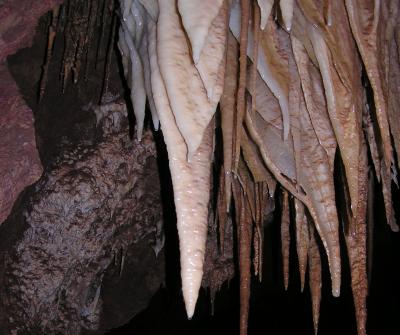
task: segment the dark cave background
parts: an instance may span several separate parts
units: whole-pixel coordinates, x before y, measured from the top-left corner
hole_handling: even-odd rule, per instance
[[[154,189],[159,193],[165,237],[164,247],[156,259],[148,247],[147,239],[127,246],[126,265],[121,275],[119,271],[121,265],[106,268],[101,286],[101,295],[104,301],[100,333],[113,334],[239,334],[239,288],[237,276],[222,286],[216,297],[212,308],[209,289],[202,289],[193,320],[187,320],[180,288],[179,253],[172,190],[168,168],[167,154],[160,131],[155,132],[147,116],[146,124],[155,142],[157,159],[151,163],[147,177],[154,180],[145,187]],[[113,42],[107,92],[104,92],[104,70],[107,65],[107,41],[113,41],[105,38],[97,61],[95,48],[89,49],[87,61],[89,68],[86,80],[82,78],[75,84],[69,81],[63,94],[60,74],[65,40],[61,34],[56,37],[45,94],[42,101],[38,104],[38,91],[47,42],[47,26],[49,18],[48,13],[40,20],[32,47],[23,49],[8,58],[8,67],[17,83],[23,98],[34,113],[37,145],[45,173],[52,170],[67,153],[82,145],[95,148],[105,137],[103,128],[99,128],[94,113],[83,108],[90,103],[97,104],[102,99],[125,99],[128,107],[128,118],[124,126],[133,142],[134,121],[127,86],[122,75],[120,60],[116,44],[118,24]],[[295,245],[291,243],[290,256],[290,276],[288,292],[284,291],[280,251],[280,240],[279,215],[275,214],[274,221],[265,224],[264,270],[262,283],[253,277],[250,307],[249,334],[313,334],[310,293],[306,283],[304,293],[300,293],[300,283]],[[373,230],[373,257],[368,302],[368,334],[400,334],[400,234],[392,233],[386,223],[381,192],[376,192],[375,224]],[[333,299],[330,292],[330,281],[326,258],[323,257],[323,280],[319,330],[319,335],[340,334],[357,334],[345,246],[342,242],[343,270],[341,296]],[[29,187],[20,197],[7,221],[0,227],[0,251],[18,239],[18,232],[10,238],[10,227],[18,226],[19,213],[35,191],[35,187]],[[395,206],[398,218],[400,214],[398,191],[394,191]],[[96,45],[102,32],[97,29],[91,38]],[[111,19],[106,19],[106,31],[111,31]],[[100,332],[81,330],[84,335]],[[150,173],[157,169],[157,176]],[[380,187],[375,180],[376,189]],[[37,333],[32,329],[29,334]]]

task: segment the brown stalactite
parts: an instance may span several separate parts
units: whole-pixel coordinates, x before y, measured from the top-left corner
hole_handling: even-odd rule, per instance
[[[226,184],[225,175],[225,169],[222,165],[221,169],[218,188],[217,205],[217,215],[219,231],[219,242],[220,250],[221,254],[224,254],[225,230],[225,227],[228,219],[227,210],[226,198],[225,189],[225,182]]]
[[[369,293],[372,274],[373,265],[374,245],[373,241],[374,233],[375,220],[374,218],[375,210],[374,212],[375,198],[375,185],[373,173],[369,168],[368,179],[368,184],[367,207],[367,222],[366,220],[367,228],[367,275],[368,291]]]
[[[261,158],[260,159],[258,150],[256,144],[252,140],[247,132],[247,128],[243,127],[242,134],[242,141],[241,146],[243,158],[249,169],[252,175],[254,182],[258,183],[259,182],[264,182],[272,178],[270,173],[265,166]]]
[[[47,82],[48,73],[49,65],[51,61],[52,57],[54,42],[56,36],[58,20],[60,10],[60,6],[57,6],[51,13],[51,24],[49,25],[48,38],[45,62],[43,66],[43,70],[42,77],[40,81],[39,96],[39,102],[43,97]]]
[[[241,184],[236,177],[233,181],[233,193],[235,201],[235,205],[237,228],[238,252],[240,279],[240,335],[247,335],[247,327],[249,311],[250,288],[251,270],[251,262],[250,255],[251,257],[252,223],[250,209]]]
[[[264,239],[263,232],[264,228],[263,226],[264,222],[263,213],[264,208],[263,207],[264,202],[263,201],[263,182],[259,182],[255,184],[255,202],[256,214],[254,234],[255,251],[254,256],[254,261],[255,275],[258,275],[260,282],[262,281],[263,254]]]
[[[310,244],[308,256],[309,272],[309,283],[311,295],[312,303],[312,313],[314,328],[314,334],[317,335],[318,331],[318,326],[320,309],[321,293],[321,261],[319,249],[316,240],[315,234],[315,230],[311,223],[310,225],[309,223],[310,239],[309,245]]]
[[[332,5],[331,0],[324,0],[323,7],[324,5],[324,16],[325,24],[328,26],[332,25],[332,19],[333,21],[332,14]]]
[[[244,117],[246,113],[246,89],[247,81],[246,83],[247,71],[247,52],[250,11],[250,0],[242,0],[240,1],[242,12],[240,30],[239,57],[239,68],[238,85],[236,101],[236,112],[234,118],[234,130],[232,160],[233,166],[233,171],[237,171],[240,155],[240,147],[242,128]]]
[[[301,158],[301,123],[300,117],[301,109],[300,111],[301,95],[302,91],[301,90],[300,77],[298,74],[298,70],[296,66],[294,55],[293,53],[290,53],[288,62],[289,70],[291,77],[289,88],[289,105],[290,123],[291,125],[290,130],[290,134],[292,138],[292,144],[296,169],[296,175],[295,177],[298,191],[300,190]]]
[[[287,191],[283,190],[282,210],[281,227],[281,248],[282,258],[283,270],[284,286],[286,291],[288,289],[289,279],[289,259],[290,237],[290,232],[289,228],[290,222],[289,198]]]
[[[300,0],[299,4],[306,18],[310,22],[307,29],[314,49],[322,77],[326,95],[328,113],[342,157],[346,173],[346,180],[349,186],[351,206],[352,211],[357,208],[359,195],[358,186],[358,155],[362,133],[361,132],[362,99],[361,70],[362,65],[347,17],[348,16],[340,14],[346,11],[343,2],[331,2],[331,9],[334,19],[331,26],[324,25],[323,10],[315,0]],[[314,26],[321,26],[321,29],[315,29]]]
[[[358,222],[346,236],[347,252],[350,260],[351,276],[351,283],[357,323],[357,335],[366,335],[367,307],[366,300],[368,292],[366,246],[367,226],[365,222]]]
[[[304,206],[301,202],[294,198],[295,215],[296,235],[296,244],[300,275],[301,291],[305,290],[304,289],[306,272],[307,268],[307,263],[310,237],[309,236],[309,230],[307,218],[305,212]]]
[[[376,106],[375,112],[378,123],[384,162],[387,176],[390,174],[390,167],[393,159],[393,155],[390,136],[390,127],[388,119],[387,102],[387,83],[385,79],[384,68],[383,63],[387,60],[383,56],[386,46],[381,45],[386,42],[386,32],[382,25],[386,25],[389,21],[388,17],[384,15],[383,7],[394,1],[353,0],[346,0],[345,3],[348,15],[348,20],[350,25],[369,78],[373,90],[375,106]]]
[[[349,226],[347,232],[345,232],[345,237],[350,265],[351,281],[357,324],[358,335],[366,335],[367,308],[366,301],[368,292],[367,269],[367,223],[366,219],[367,207],[368,185],[368,165],[366,145],[363,141],[363,145],[360,150],[360,177],[359,181],[360,197],[359,205],[356,211],[357,216],[348,218]]]
[[[226,211],[228,212],[230,207],[232,190],[232,173],[235,142],[235,133],[236,135],[234,124],[236,117],[237,78],[238,68],[238,54],[239,50],[237,41],[230,32],[227,39],[226,65],[224,90],[220,100],[221,118],[221,124],[223,139],[223,169],[225,184],[224,190],[220,190],[225,194]]]
[[[255,226],[253,229],[253,234],[254,238],[253,243],[253,262],[254,274],[257,276],[261,273],[260,268],[260,252],[261,254],[260,245],[260,238],[257,230]]]
[[[368,104],[366,100],[366,95],[364,98],[364,104],[365,106],[363,110],[363,126],[365,134],[368,144],[369,150],[372,160],[373,166],[375,170],[375,174],[379,183],[381,180],[381,164],[379,155],[378,146],[370,113]]]
[[[392,190],[391,186],[392,182],[390,169],[388,169],[384,161],[385,160],[381,160],[381,165],[380,169],[381,171],[381,180],[382,192],[384,199],[384,203],[386,212],[386,216],[387,224],[389,225],[393,232],[399,232],[399,227],[396,222],[392,199]]]
[[[251,67],[250,80],[250,92],[255,92],[256,90],[257,69],[258,59],[258,54],[260,38],[260,23],[261,15],[259,5],[253,2],[253,31],[254,39],[252,55],[253,53],[253,66]],[[256,95],[253,93],[251,101],[251,112],[254,113],[256,109]]]
[[[100,96],[99,100],[99,104],[101,104],[101,101],[103,97],[104,96],[108,93],[109,89],[109,82],[111,67],[111,61],[114,47],[115,35],[117,23],[117,19],[116,15],[112,15],[111,22],[111,26],[108,43],[107,44],[106,58],[104,70],[104,79]],[[115,9],[114,6],[114,1],[111,1],[109,11],[113,14]]]

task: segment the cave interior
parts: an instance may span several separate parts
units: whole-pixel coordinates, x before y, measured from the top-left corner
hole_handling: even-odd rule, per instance
[[[147,100],[142,139],[137,139],[138,125],[131,93],[132,73],[127,76],[123,55],[118,44],[123,18],[123,8],[129,1],[105,0],[49,0],[40,2],[21,0],[19,7],[11,0],[0,1],[0,87],[0,115],[0,171],[1,202],[11,202],[0,224],[0,334],[205,334],[312,334],[315,330],[310,273],[301,274],[296,239],[295,197],[278,182],[263,217],[250,238],[249,261],[251,268],[246,330],[243,326],[241,239],[240,202],[233,191],[230,217],[222,235],[219,208],[220,176],[224,170],[222,108],[218,106],[213,120],[214,128],[207,237],[202,284],[193,317],[188,320],[182,289],[179,238],[172,180],[167,158],[171,155],[165,143],[162,124],[158,130]],[[386,223],[387,212],[382,188],[383,178],[370,171],[367,181],[372,188],[365,221],[367,231],[365,243],[367,254],[365,276],[368,280],[366,307],[368,313],[365,330],[357,324],[352,288],[352,276],[346,241],[348,223],[339,219],[339,249],[341,261],[340,297],[332,296],[330,264],[322,240],[316,233],[315,244],[320,256],[320,297],[318,334],[400,334],[400,235]],[[349,195],[343,186],[344,164],[338,149],[334,155],[333,180],[339,217],[345,218]],[[18,137],[22,128],[10,121],[20,113],[27,113],[32,120],[30,138],[33,144],[28,154],[12,147],[25,145],[24,138],[9,146],[9,140]],[[368,104],[374,107],[374,94],[364,65],[360,77]],[[399,189],[395,181],[388,180],[395,217],[400,215]],[[286,21],[276,0],[274,6],[276,27]],[[251,6],[250,14],[256,16],[256,1],[242,1],[240,6]],[[285,214],[288,225],[287,233],[290,243],[281,239]],[[368,150],[366,158],[371,171],[375,154]],[[248,76],[255,74],[248,57]],[[301,0],[303,4],[331,2]],[[400,10],[394,26],[400,26]],[[225,1],[226,6],[239,1]]]

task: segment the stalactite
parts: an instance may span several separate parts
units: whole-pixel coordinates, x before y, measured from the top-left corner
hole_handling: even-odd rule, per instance
[[[59,16],[60,6],[57,6],[51,13],[51,23],[49,26],[48,35],[48,39],[46,53],[45,62],[43,66],[43,70],[42,75],[40,82],[39,93],[39,101],[42,99],[45,92],[47,82],[48,72],[49,67],[52,57],[54,42],[56,36],[57,30],[58,18]]]
[[[255,92],[256,83],[257,77],[257,68],[256,64],[258,63],[258,54],[260,38],[260,9],[257,3],[253,3],[253,29],[254,41],[252,53],[253,55],[253,66],[251,67],[250,80],[250,92]],[[256,95],[253,94],[251,100],[251,110],[253,114],[256,109]]]
[[[321,260],[318,246],[316,240],[315,234],[315,230],[310,223],[309,227],[310,237],[308,258],[309,268],[309,283],[311,295],[312,303],[312,314],[314,327],[314,331],[315,335],[317,335],[318,331],[318,326],[320,309],[321,293],[321,285],[322,287],[321,278]]]
[[[382,21],[382,12],[381,8],[386,6],[386,3],[395,2],[391,1],[386,2],[366,0],[368,1],[352,0],[345,0],[350,25],[364,64],[374,92],[374,101],[376,108],[375,110],[382,141],[383,155],[387,174],[389,174],[392,158],[392,149],[390,137],[390,130],[387,113],[386,88],[386,83],[383,77],[384,68],[379,63],[384,60],[380,56],[378,48],[380,42],[378,38],[381,37],[381,42],[385,41],[385,36],[379,36],[378,30],[380,25],[388,23]],[[368,21],[362,17],[368,15]]]
[[[96,70],[97,65],[100,54],[104,52],[104,56],[101,61],[104,66],[104,80],[100,94],[100,101],[104,92],[107,91],[107,85],[109,74],[109,66],[114,46],[115,28],[117,24],[116,12],[114,6],[115,0],[88,1],[78,0],[70,0],[52,10],[49,28],[47,48],[39,88],[39,101],[44,97],[48,73],[48,68],[52,58],[52,52],[57,35],[64,40],[64,49],[60,74],[62,85],[62,92],[65,91],[70,80],[76,84],[81,77],[87,82],[89,70]],[[107,40],[106,45],[102,44],[102,39],[99,40],[95,50],[92,49],[95,35],[100,26],[102,32],[100,36],[107,34]],[[100,23],[98,19],[98,10],[100,6],[104,12]],[[92,52],[96,54],[94,65],[89,61]]]
[[[289,279],[289,255],[290,237],[289,226],[290,222],[289,201],[289,197],[287,192],[283,191],[282,209],[281,228],[281,248],[282,258],[283,270],[284,286],[286,291],[288,289]]]
[[[255,199],[256,215],[254,233],[254,242],[255,246],[254,257],[254,269],[255,275],[259,277],[260,283],[262,280],[263,257],[264,237],[263,229],[264,221],[264,200],[263,202],[264,193],[263,195],[264,182],[257,182],[255,185]]]
[[[261,273],[260,268],[260,253],[263,252],[259,249],[261,248],[260,244],[260,240],[258,232],[255,226],[253,229],[253,234],[254,238],[253,243],[253,267],[255,276],[257,276]]]
[[[108,91],[108,86],[110,74],[110,70],[112,55],[114,49],[114,45],[116,26],[117,20],[116,22],[116,17],[117,16],[113,15],[111,21],[111,30],[109,36],[109,40],[107,46],[106,58],[105,65],[104,74],[105,72],[100,98],[100,102],[103,97]],[[110,12],[113,13],[114,11],[114,1],[111,2]]]
[[[349,258],[351,278],[351,283],[357,323],[358,335],[366,335],[366,325],[367,311],[366,302],[368,292],[367,273],[367,234],[366,223],[368,187],[368,173],[366,144],[363,142],[360,152],[360,177],[359,181],[360,185],[360,199],[359,206],[356,210],[357,215],[353,217],[348,217],[349,227],[345,233],[345,237],[347,248],[347,253]]]
[[[252,225],[251,216],[248,203],[245,197],[244,190],[236,177],[233,182],[233,192],[235,203],[236,219],[238,223],[237,231],[238,247],[238,254],[240,273],[240,335],[247,335],[247,328],[249,309],[250,290],[251,266],[250,258],[251,250],[251,241]]]
[[[309,230],[307,218],[305,212],[304,206],[301,202],[294,198],[295,215],[296,233],[296,244],[300,275],[301,289],[303,293],[305,283],[305,279],[307,267],[307,263],[309,246]]]
[[[219,241],[220,251],[222,255],[224,253],[225,231],[226,223],[228,219],[226,199],[225,186],[226,181],[225,174],[225,169],[222,165],[221,169],[218,188],[217,205],[217,215],[219,231]]]
[[[89,23],[87,27],[87,35],[92,37],[95,33],[96,29],[96,22],[98,15],[97,15],[99,3],[100,4],[102,3],[98,1],[91,1],[90,4],[90,12]],[[90,67],[89,56],[89,51],[92,50],[93,40],[92,38],[89,38],[88,44],[85,53],[84,58],[85,56],[85,63],[84,80],[87,81],[88,79],[89,71]],[[98,46],[96,49],[96,58],[95,65],[97,62],[97,56],[99,48]],[[113,17],[113,21],[117,22],[117,18]]]
[[[220,102],[221,116],[221,124],[223,140],[223,167],[225,184],[225,188],[224,192],[225,196],[226,210],[228,213],[230,207],[232,190],[231,191],[234,150],[234,136],[235,132],[234,128],[236,105],[237,79],[238,69],[238,45],[235,39],[231,33],[228,32],[226,58],[226,68],[224,82],[225,82],[224,89]]]
[[[250,0],[241,0],[241,6],[242,14],[240,24],[239,63],[239,68],[238,87],[236,97],[236,106],[237,110],[234,116],[233,159],[232,157],[233,165],[233,171],[237,171],[240,154],[240,145],[243,119],[246,112],[246,88],[247,66],[247,49],[248,33],[250,14]]]

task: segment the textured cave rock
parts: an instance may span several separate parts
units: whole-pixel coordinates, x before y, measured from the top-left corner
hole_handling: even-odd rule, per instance
[[[2,334],[16,333],[77,334],[87,331],[98,333],[121,324],[147,305],[148,301],[162,283],[164,275],[162,253],[156,258],[154,249],[162,248],[160,229],[162,224],[159,183],[155,147],[151,133],[147,132],[141,143],[131,140],[129,136],[126,117],[122,115],[123,105],[112,104],[109,111],[107,107],[97,111],[99,126],[107,130],[96,145],[79,145],[73,150],[62,154],[51,168],[47,169],[40,180],[26,193],[19,206],[2,226],[0,232],[1,263],[0,268],[0,316]]]
[[[23,189],[37,180],[43,171],[36,147],[32,111],[26,105],[20,95],[17,87],[8,70],[5,62],[7,56],[11,55],[23,47],[28,47],[32,42],[38,18],[52,7],[63,1],[57,0],[36,1],[28,0],[16,1],[10,0],[0,1],[0,103],[1,107],[0,118],[0,223],[4,221],[8,215],[16,198]]]

